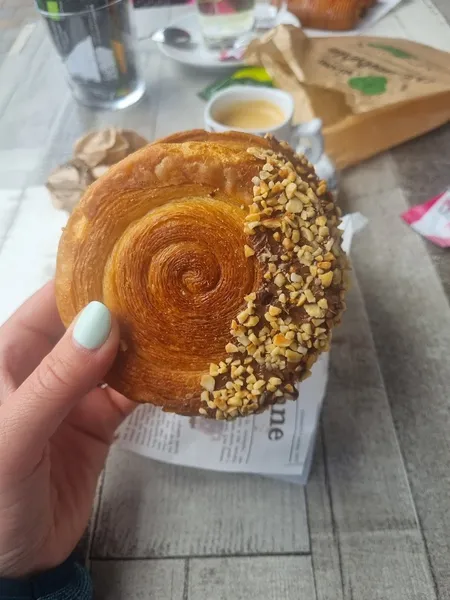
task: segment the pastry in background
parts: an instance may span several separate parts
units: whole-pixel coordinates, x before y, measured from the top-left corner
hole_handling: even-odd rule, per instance
[[[303,27],[308,28],[336,31],[342,31],[354,29],[365,14],[367,10],[375,4],[377,0],[288,0],[288,9],[299,18]]]

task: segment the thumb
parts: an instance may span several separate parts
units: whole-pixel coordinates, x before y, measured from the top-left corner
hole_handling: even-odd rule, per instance
[[[119,342],[119,328],[111,317],[109,309],[102,303],[95,301],[87,305],[60,341],[11,397],[7,411],[11,411],[16,428],[23,432],[31,443],[45,444],[77,402],[100,382],[110,367],[116,355]]]

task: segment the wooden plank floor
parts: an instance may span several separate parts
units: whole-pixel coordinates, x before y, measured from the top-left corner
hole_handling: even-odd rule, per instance
[[[217,473],[187,469],[159,463],[115,449],[111,454],[107,465],[98,525],[94,539],[92,554],[94,558],[112,557],[117,558],[135,557],[139,558],[263,554],[310,553],[303,488],[292,484],[280,483],[267,478]]]
[[[369,219],[371,225],[364,237],[356,241],[353,263],[364,293],[368,317],[399,443],[437,587],[441,598],[450,598],[450,569],[448,559],[450,551],[448,536],[450,521],[447,509],[450,495],[450,483],[447,472],[450,443],[449,438],[450,416],[448,408],[450,372],[448,353],[450,346],[450,316],[448,300],[448,279],[442,279],[448,272],[448,258],[440,257],[444,266],[438,270],[432,256],[435,252],[434,248],[411,231],[396,217],[410,205],[404,187],[396,187],[383,194],[383,204],[378,201],[378,193],[357,197],[348,196],[346,208],[351,209],[357,205]],[[449,156],[450,145],[440,143],[449,138],[441,131],[430,135],[428,139],[434,139],[434,151],[423,154],[422,167],[414,171],[407,164],[406,147],[401,152],[400,172],[416,175],[402,185],[415,188],[414,179],[424,201],[432,185],[424,186],[422,174],[430,163],[430,169],[439,169],[439,164],[448,172],[448,160],[439,162],[439,156]],[[370,258],[375,252],[378,258],[376,266]],[[442,172],[438,177],[442,182],[446,177]],[[392,272],[391,278],[386,276],[387,270]],[[400,186],[405,179],[399,176]],[[443,131],[449,132],[448,125]]]
[[[450,480],[449,393],[450,371],[450,256],[424,241],[401,221],[400,214],[410,206],[424,201],[450,184],[450,126],[446,126],[343,173],[341,203],[345,211],[360,211],[369,218],[369,226],[355,240],[353,250],[353,284],[344,321],[334,338],[329,382],[310,482],[306,488],[261,477],[212,473],[164,465],[115,449],[110,456],[99,491],[88,546],[97,599],[240,600],[246,598],[267,600],[450,600]],[[140,42],[148,95],[134,108],[113,113],[94,112],[77,105],[71,97],[43,27],[37,26],[20,52],[3,60],[0,72],[0,271],[19,254],[24,233],[36,223],[49,246],[47,270],[26,286],[52,273],[52,237],[60,225],[51,208],[32,204],[25,188],[43,184],[50,169],[69,158],[74,140],[86,130],[108,124],[136,129],[151,140],[185,128],[202,126],[204,105],[196,93],[215,78],[213,74],[185,69],[161,56],[148,40]],[[376,34],[410,38],[450,50],[450,6],[447,0],[405,0],[399,8],[376,26]],[[140,19],[141,37],[170,20],[173,8]]]

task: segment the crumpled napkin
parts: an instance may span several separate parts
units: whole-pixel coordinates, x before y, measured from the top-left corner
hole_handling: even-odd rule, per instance
[[[80,199],[87,187],[106,172],[110,166],[118,162],[133,152],[146,145],[148,141],[134,131],[110,127],[105,129],[89,132],[74,143],[73,158],[57,168],[49,175],[46,186],[50,193],[53,205],[58,209],[71,212]]]

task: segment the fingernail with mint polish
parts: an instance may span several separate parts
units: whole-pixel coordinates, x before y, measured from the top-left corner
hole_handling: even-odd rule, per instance
[[[93,301],[86,306],[78,316],[73,332],[73,338],[75,342],[84,348],[90,350],[98,349],[105,343],[109,336],[111,329],[111,314],[108,308],[102,303],[97,301]]]

